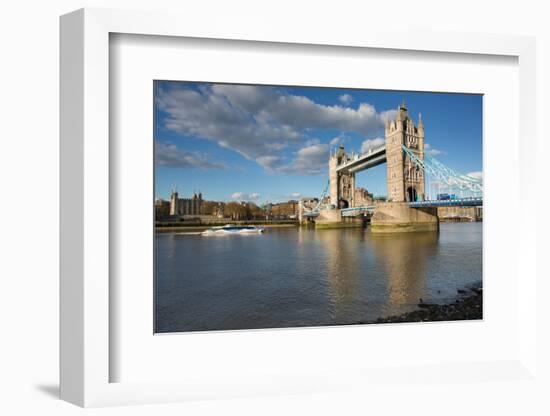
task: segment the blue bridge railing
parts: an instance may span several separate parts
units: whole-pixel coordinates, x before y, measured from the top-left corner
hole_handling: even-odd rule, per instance
[[[467,198],[461,198],[441,200],[430,200],[409,202],[409,206],[414,208],[425,207],[435,207],[458,206],[483,206],[483,197],[469,197]]]

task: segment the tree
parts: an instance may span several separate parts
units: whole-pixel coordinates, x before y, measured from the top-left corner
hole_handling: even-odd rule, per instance
[[[217,213],[218,205],[220,203],[213,201],[203,201],[203,214],[206,215],[214,215]]]
[[[253,203],[248,203],[247,206],[248,210],[247,215],[248,213],[248,219],[256,219],[263,218],[265,215],[265,211]]]
[[[230,202],[225,205],[225,215],[235,220],[239,220],[246,219],[247,212],[247,208],[246,205],[244,205],[238,202]]]

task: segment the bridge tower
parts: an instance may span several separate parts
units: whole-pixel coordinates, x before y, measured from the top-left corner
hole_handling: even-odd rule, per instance
[[[385,127],[385,134],[387,165],[387,192],[388,200],[395,202],[415,201],[424,199],[425,191],[425,185],[424,172],[415,165],[403,152],[402,145],[404,145],[419,157],[419,159],[424,159],[424,127],[420,113],[417,127],[409,116],[404,101],[398,108],[395,120],[387,120]]]
[[[348,159],[343,145],[340,145],[337,151],[329,157],[329,189],[330,203],[334,205],[337,208],[345,208],[354,207],[355,187],[355,174],[348,172],[338,172],[337,167]]]

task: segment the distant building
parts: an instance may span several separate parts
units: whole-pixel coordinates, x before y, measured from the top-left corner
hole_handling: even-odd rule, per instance
[[[168,217],[170,214],[170,201],[168,201],[161,199],[156,199],[155,202],[155,219],[159,220]]]
[[[173,190],[170,199],[170,216],[187,215],[202,215],[203,211],[203,204],[202,193],[194,193],[191,198],[179,198],[177,190]]]
[[[296,218],[298,214],[299,210],[299,202],[294,200],[288,200],[290,201],[279,203],[273,204],[269,204],[266,210],[267,210],[269,215],[275,218]]]
[[[354,200],[354,206],[364,206],[373,205],[374,201],[374,199],[373,194],[368,192],[367,190],[363,188],[357,187],[355,190],[354,197],[353,202]]]

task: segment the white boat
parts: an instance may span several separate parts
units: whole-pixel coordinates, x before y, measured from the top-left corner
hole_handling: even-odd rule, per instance
[[[223,226],[217,227],[213,227],[201,233],[205,236],[220,235],[246,234],[260,234],[264,232],[264,228],[250,225],[251,226],[246,226],[230,225],[231,224]]]

